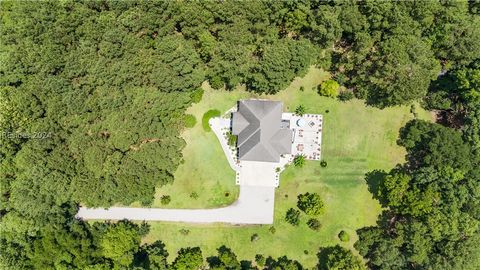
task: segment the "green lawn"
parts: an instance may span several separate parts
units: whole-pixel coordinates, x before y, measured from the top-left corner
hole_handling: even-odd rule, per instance
[[[205,256],[213,255],[216,248],[224,244],[232,248],[239,258],[253,260],[256,253],[275,257],[286,255],[301,262],[308,267],[314,266],[317,260],[316,253],[319,247],[336,244],[351,247],[357,238],[355,229],[374,224],[381,209],[377,201],[373,199],[364,180],[364,174],[373,169],[391,169],[396,163],[403,162],[405,151],[395,144],[399,128],[413,117],[406,106],[381,110],[365,106],[363,102],[356,100],[345,103],[319,96],[312,88],[329,77],[328,73],[312,68],[306,76],[296,80],[285,90],[274,96],[257,96],[240,89],[233,91],[214,91],[204,84],[205,92],[203,100],[186,111],[200,120],[205,112],[211,109],[217,109],[223,112],[232,107],[239,98],[257,97],[281,100],[285,103],[285,110],[293,111],[297,105],[303,104],[309,113],[324,114],[324,124],[322,150],[322,158],[328,162],[327,168],[321,168],[320,162],[308,161],[302,169],[291,166],[281,174],[280,186],[276,192],[275,221],[276,234],[271,234],[268,230],[269,226],[198,225],[156,222],[151,222],[151,231],[143,241],[163,240],[171,255],[181,247],[190,246],[201,246]],[[234,172],[230,169],[219,144],[213,133],[204,131],[198,122],[195,127],[184,132],[183,136],[188,143],[184,151],[185,163],[180,166],[175,176],[175,184],[157,190],[155,206],[160,206],[159,198],[163,195],[172,195],[172,201],[167,207],[185,207],[192,208],[220,206],[233,202],[238,194],[238,189],[234,184]],[[326,212],[320,218],[323,227],[317,232],[310,230],[305,224],[307,217],[302,215],[302,224],[297,228],[286,223],[283,219],[287,209],[296,205],[296,195],[307,191],[320,193],[326,204]],[[342,230],[346,230],[351,236],[350,242],[342,243],[336,236]],[[429,113],[417,108],[420,118],[429,119]],[[254,243],[250,242],[250,236],[256,232],[261,238]],[[189,198],[191,191],[196,191],[200,197],[196,200]],[[187,236],[183,235],[178,231],[184,228],[191,231]],[[306,87],[304,92],[298,90],[300,86]],[[225,197],[227,191],[230,195]]]

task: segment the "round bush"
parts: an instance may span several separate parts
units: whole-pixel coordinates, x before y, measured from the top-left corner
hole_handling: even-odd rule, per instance
[[[318,87],[318,93],[323,96],[336,98],[339,93],[339,90],[340,86],[336,81],[332,80],[328,80],[324,82]]]
[[[196,124],[197,121],[196,120],[195,116],[190,114],[186,114],[184,118],[184,121],[185,127],[189,128],[193,128]]]
[[[327,163],[325,160],[322,160],[320,163],[321,167],[327,167],[328,164]]]
[[[342,230],[338,235],[339,239],[343,242],[349,242],[350,238],[348,233],[346,231]]]
[[[163,195],[161,198],[161,204],[164,205],[168,205],[171,201],[171,197],[168,195]]]
[[[212,130],[211,129],[209,125],[209,120],[214,117],[219,117],[221,114],[219,110],[213,109],[208,111],[203,115],[202,120],[202,126],[204,130],[208,132]]]

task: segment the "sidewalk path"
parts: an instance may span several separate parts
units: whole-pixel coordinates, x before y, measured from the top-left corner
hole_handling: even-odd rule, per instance
[[[230,120],[228,119],[223,118],[219,117],[216,117],[209,120],[209,124],[212,130],[215,134],[218,139],[221,146],[228,161],[230,166],[233,170],[237,172],[239,171],[239,167],[234,159],[235,154],[228,144],[228,142],[223,133],[228,131],[230,127]]]

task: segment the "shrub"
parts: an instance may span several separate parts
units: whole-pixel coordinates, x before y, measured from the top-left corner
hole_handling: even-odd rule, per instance
[[[294,166],[297,167],[303,167],[305,164],[305,156],[303,155],[299,155],[295,156],[295,157],[293,161]]]
[[[190,95],[191,99],[193,103],[199,103],[202,99],[204,92],[205,91],[201,88],[196,89],[198,90],[193,91]]]
[[[297,115],[302,116],[304,115],[306,110],[305,106],[301,105],[300,105],[296,107],[295,112]]]
[[[314,218],[307,220],[307,224],[309,228],[316,231],[320,230],[321,226],[321,224],[319,220],[317,219],[312,219]]]
[[[318,93],[323,96],[336,98],[339,93],[339,90],[340,86],[336,81],[332,80],[328,80],[324,82],[318,87]]]
[[[237,136],[232,134],[233,133],[229,132],[227,134],[228,141],[228,145],[232,146],[236,146],[237,140]]]
[[[308,215],[313,216],[315,216],[321,214],[324,210],[324,204],[320,196],[316,193],[312,193],[306,192],[308,193],[298,195],[297,199],[297,207]]]
[[[325,160],[322,160],[320,163],[321,167],[325,167],[323,168],[327,167],[328,164],[327,163]]]
[[[354,96],[353,92],[346,90],[345,91],[341,91],[338,96],[337,99],[343,102],[344,102],[348,101],[354,98]]]
[[[285,220],[292,225],[296,226],[300,225],[299,224],[300,211],[296,210],[297,209],[290,208],[286,213],[286,215]]]
[[[186,114],[184,118],[185,127],[189,128],[193,128],[195,125],[197,121],[196,120],[195,116],[190,114]]]
[[[213,109],[208,111],[203,115],[202,119],[202,123],[203,129],[207,132],[211,131],[211,129],[209,125],[209,120],[214,117],[219,117],[221,114],[219,110]]]
[[[259,235],[256,233],[252,235],[251,238],[251,242],[254,242],[260,239]]]
[[[163,195],[161,198],[161,204],[164,205],[168,205],[171,201],[171,197],[168,195]]]
[[[266,260],[266,258],[261,254],[256,254],[255,257],[255,261],[257,265],[261,267],[265,266]]]
[[[304,86],[302,86],[298,89],[302,92],[305,90]]]
[[[199,196],[197,192],[193,192],[190,194],[190,198],[195,199],[195,200],[199,198]]]
[[[270,226],[272,227],[269,227],[269,231],[271,234],[275,234],[276,232],[276,228],[274,226]]]
[[[346,231],[342,230],[338,235],[339,239],[343,242],[348,242],[350,241],[350,237],[348,233]]]
[[[179,232],[183,235],[188,235],[190,232],[190,230],[182,228],[182,229],[179,230]]]

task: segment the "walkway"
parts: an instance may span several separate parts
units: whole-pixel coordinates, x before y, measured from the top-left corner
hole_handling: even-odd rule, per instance
[[[163,221],[180,222],[203,223],[214,223],[218,222],[236,224],[272,224],[273,222],[275,187],[240,186],[240,192],[238,200],[231,205],[226,207],[213,209],[172,209],[150,208],[112,207],[108,209],[98,208],[89,208],[81,207],[76,217],[86,220],[106,219],[109,220],[120,220],[124,219],[142,221]]]
[[[228,141],[224,133],[229,132],[230,128],[230,119],[220,117],[216,117],[209,120],[209,124],[212,130],[215,134],[218,139],[230,166],[234,171],[238,172],[239,168],[237,163],[235,150],[228,145]]]

